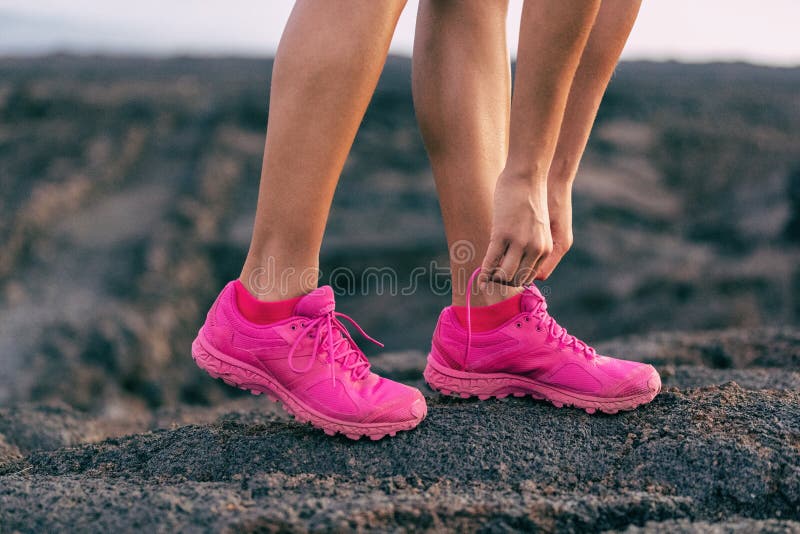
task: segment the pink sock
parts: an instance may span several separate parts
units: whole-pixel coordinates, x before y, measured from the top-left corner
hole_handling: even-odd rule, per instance
[[[471,325],[472,331],[477,332],[488,331],[497,328],[511,318],[520,313],[520,303],[522,294],[520,293],[493,305],[478,307],[471,307]],[[467,308],[464,306],[452,306],[453,309],[461,325],[465,327],[467,320]]]
[[[302,297],[302,296],[280,301],[271,302],[261,301],[254,297],[240,281],[236,280],[234,283],[237,305],[240,311],[245,318],[251,322],[258,324],[270,324],[288,318],[292,316],[296,305]]]

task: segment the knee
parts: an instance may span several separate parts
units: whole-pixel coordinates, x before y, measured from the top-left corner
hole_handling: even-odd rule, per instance
[[[482,25],[493,23],[502,18],[504,24],[508,8],[508,0],[480,0],[476,1],[454,0],[421,0],[420,8],[436,16],[455,17],[460,24],[477,25]]]

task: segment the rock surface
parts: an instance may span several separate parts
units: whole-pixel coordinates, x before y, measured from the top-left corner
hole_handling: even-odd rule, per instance
[[[559,322],[589,341],[641,332],[645,337],[618,339],[599,346],[603,352],[657,363],[666,389],[652,404],[634,413],[597,417],[528,400],[473,402],[429,396],[430,416],[416,431],[377,443],[332,439],[288,419],[274,406],[208,379],[188,358],[188,348],[217,289],[239,273],[252,227],[263,147],[270,60],[185,58],[157,59],[57,55],[37,58],[0,58],[0,478],[0,532],[145,530],[235,531],[374,530],[485,530],[798,532],[798,479],[800,359],[800,225],[800,107],[796,106],[800,68],[775,69],[739,64],[698,65],[622,63],[604,99],[576,184],[573,209],[577,241],[552,278],[540,286]],[[449,258],[430,168],[412,110],[409,59],[389,58],[337,188],[321,257],[323,284],[341,267],[351,274],[336,305],[393,350],[372,360],[387,375],[420,386],[425,346],[449,291],[439,283]],[[378,287],[374,269],[393,272],[396,287]],[[408,292],[412,276],[421,267],[428,275]],[[785,329],[755,328],[775,324],[796,325]],[[681,333],[734,327],[727,331]]]
[[[207,380],[185,355],[208,308],[222,285],[239,275],[251,234],[263,151],[271,60],[236,58],[180,58],[158,59],[58,55],[34,58],[0,58],[0,369],[0,407],[13,401],[62,402],[82,410],[147,414],[150,410],[182,403],[216,405],[233,397],[229,390]],[[573,209],[575,243],[552,277],[541,287],[556,318],[573,333],[591,342],[636,333],[800,324],[800,201],[797,170],[800,166],[800,108],[797,104],[800,68],[768,68],[739,64],[621,63],[606,94],[575,184]],[[393,351],[425,349],[442,306],[448,304],[447,270],[448,254],[434,182],[413,110],[410,59],[393,57],[388,60],[337,187],[321,255],[322,281],[341,289],[336,305]]]
[[[797,370],[800,331],[787,329],[664,335],[613,341],[602,346],[656,360],[665,376],[665,390],[647,407],[613,416],[588,414],[526,399],[479,402],[428,395],[429,415],[417,430],[377,442],[331,438],[285,417],[274,404],[257,397],[206,410],[190,407],[152,414],[151,420],[127,423],[85,415],[63,406],[24,405],[0,410],[0,524],[10,531],[146,529],[174,529],[258,531],[462,529],[495,532],[534,530],[661,532],[797,532],[800,527],[800,380]],[[425,360],[419,352],[378,357],[375,364],[394,376],[411,378]],[[724,360],[726,369],[712,367]]]

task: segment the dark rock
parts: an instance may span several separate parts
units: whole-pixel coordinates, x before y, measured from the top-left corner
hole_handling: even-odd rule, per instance
[[[191,361],[188,346],[221,284],[238,275],[250,234],[263,144],[271,61],[254,59],[59,57],[0,58],[0,369],[0,531],[196,531],[423,530],[512,531],[797,532],[800,518],[800,331],[800,249],[788,243],[797,241],[798,70],[748,66],[622,63],[608,91],[574,189],[575,245],[551,278],[540,285],[557,320],[588,341],[635,334],[599,345],[602,353],[655,362],[664,377],[664,393],[634,413],[593,416],[528,400],[474,402],[430,396],[430,416],[418,429],[387,441],[354,443],[297,425],[271,405],[210,381]],[[420,375],[437,314],[448,303],[447,286],[434,277],[445,269],[447,255],[433,181],[411,107],[408,59],[390,58],[342,175],[322,249],[323,284],[334,268],[345,267],[354,275],[337,305],[388,345],[389,353],[372,359],[385,374],[423,387]],[[420,266],[430,275],[410,292],[377,290],[363,274],[375,268],[395,268],[399,290]]]
[[[136,528],[268,531],[433,529],[502,531],[555,530],[590,532],[617,530],[665,532],[796,531],[800,515],[800,394],[793,364],[800,336],[786,328],[780,331],[722,332],[611,342],[606,345],[663,355],[680,346],[672,361],[704,360],[708,347],[721,347],[737,366],[751,362],[770,363],[770,367],[719,369],[697,365],[666,365],[665,390],[650,404],[635,411],[612,416],[588,414],[524,398],[483,402],[446,398],[428,392],[429,416],[418,429],[378,442],[332,437],[276,414],[272,403],[259,399],[228,406],[211,419],[199,409],[159,414],[143,426],[157,429],[125,436],[114,435],[115,424],[64,409],[26,407],[4,411],[0,433],[5,434],[6,452],[0,451],[0,523],[14,531],[74,529],[96,531]],[[410,377],[425,361],[420,353],[378,358],[385,370]],[[163,428],[170,420],[184,423]]]
[[[188,348],[212,299],[225,282],[239,274],[252,226],[263,146],[271,65],[270,59],[136,58],[59,56],[0,59],[0,187],[0,367],[0,402],[61,402],[98,414],[105,404],[170,409],[185,403],[209,406],[240,396],[204,378],[188,357]],[[796,174],[800,120],[796,99],[800,70],[736,65],[688,65],[621,63],[604,101],[574,188],[575,244],[552,277],[541,286],[557,319],[571,331],[591,342],[623,335],[799,323],[800,249],[788,245],[797,211]],[[334,268],[347,268],[354,278],[336,304],[395,352],[426,348],[440,308],[448,303],[447,286],[433,279],[447,268],[447,251],[433,180],[413,112],[408,58],[390,58],[360,129],[339,183],[321,256],[322,282],[329,282]],[[427,271],[411,293],[381,292],[363,275],[369,268],[394,269],[398,289],[406,286],[415,268]],[[704,355],[707,365],[738,367],[723,344]]]

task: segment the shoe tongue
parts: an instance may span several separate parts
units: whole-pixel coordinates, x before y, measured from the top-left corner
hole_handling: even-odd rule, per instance
[[[544,300],[543,296],[535,285],[531,285],[526,287],[522,294],[520,302],[520,309],[523,311],[531,311],[535,309],[538,304]]]
[[[294,308],[294,314],[298,316],[317,317],[329,313],[335,309],[335,301],[333,291],[331,287],[326,285],[317,288],[301,298]]]

